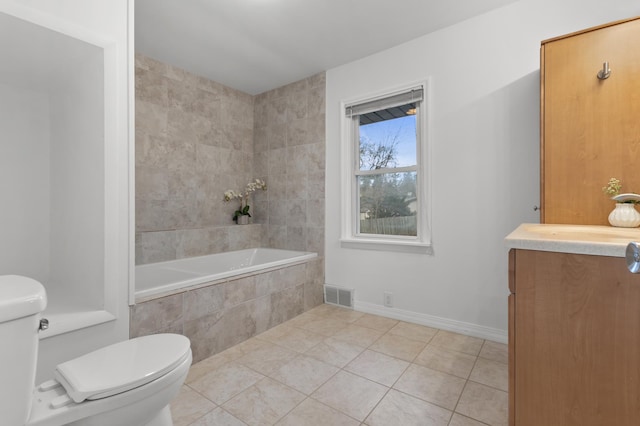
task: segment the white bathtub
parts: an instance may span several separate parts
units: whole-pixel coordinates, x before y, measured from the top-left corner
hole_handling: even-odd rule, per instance
[[[317,253],[265,248],[256,248],[189,258],[135,266],[135,298],[137,302],[172,294],[207,283],[219,282],[243,275],[254,274],[273,269],[304,262],[317,257]]]

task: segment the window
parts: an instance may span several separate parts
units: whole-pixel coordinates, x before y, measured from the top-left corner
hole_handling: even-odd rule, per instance
[[[426,129],[425,84],[377,97],[344,104],[344,119],[343,164],[345,181],[343,198],[345,210],[342,244],[353,247],[423,251],[429,246],[429,237],[427,207],[427,180],[425,175],[426,151]]]

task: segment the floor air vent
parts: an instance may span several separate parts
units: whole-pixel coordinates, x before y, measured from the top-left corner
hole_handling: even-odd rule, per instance
[[[324,287],[324,295],[325,303],[339,306],[353,309],[353,289],[350,289],[326,285]]]

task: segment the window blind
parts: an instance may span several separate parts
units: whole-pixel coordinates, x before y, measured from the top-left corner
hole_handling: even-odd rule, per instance
[[[347,117],[352,117],[355,115],[360,115],[365,114],[414,102],[418,102],[423,100],[423,87],[419,86],[406,91],[382,98],[359,103],[349,104],[345,106],[345,113]]]

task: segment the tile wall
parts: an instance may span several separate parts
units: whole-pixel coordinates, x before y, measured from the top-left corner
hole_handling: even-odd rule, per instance
[[[318,289],[309,303],[314,306],[321,301],[321,286],[324,282],[325,90],[325,73],[320,74],[256,96],[249,95],[144,56],[136,54],[136,263],[141,264],[260,246],[317,252]],[[264,179],[270,189],[254,193],[252,202],[253,226],[236,226],[231,219],[236,204],[222,202],[222,194],[227,189],[240,189],[255,176]]]
[[[257,220],[267,225],[265,232],[265,243],[267,247],[318,252],[318,258],[314,263],[317,271],[316,280],[305,293],[307,307],[315,306],[323,302],[322,287],[324,279],[325,165],[325,74],[321,73],[311,77],[259,95],[255,97],[254,122],[254,165],[256,174],[264,178],[270,187],[267,192],[256,194]]]
[[[305,264],[304,280],[298,280],[292,288],[264,293],[248,291],[255,295],[235,305],[232,299],[221,302],[225,309],[217,309],[218,301],[193,312],[189,302],[196,292],[166,297],[134,306],[131,311],[131,337],[169,330],[191,336],[197,357],[208,356],[322,303],[324,278],[325,89],[325,73],[320,74],[256,96],[249,95],[144,56],[136,54],[136,265],[260,246],[317,252],[318,258]],[[251,225],[235,225],[230,217],[238,205],[223,203],[223,192],[228,189],[240,190],[253,177],[267,181],[268,191],[253,194]]]
[[[254,98],[249,95],[138,54],[136,60],[136,262],[141,264],[260,246],[262,239],[261,226],[246,228],[235,225],[231,218],[237,204],[223,202],[223,192],[227,189],[241,189],[253,176],[253,118]]]
[[[131,337],[167,332],[182,334],[190,338],[195,363],[265,331],[300,314],[305,311],[305,291],[310,283],[314,283],[316,271],[313,263],[304,263],[209,286],[136,304],[130,310]]]

